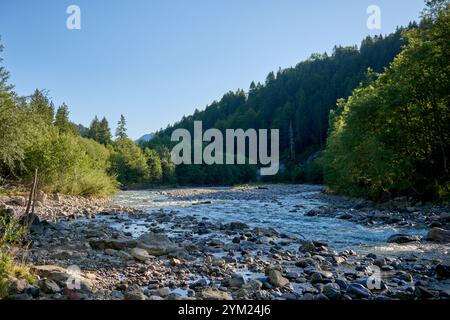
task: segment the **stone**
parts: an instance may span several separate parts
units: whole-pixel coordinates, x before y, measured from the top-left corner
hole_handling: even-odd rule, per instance
[[[89,243],[92,248],[98,250],[112,249],[117,250],[123,250],[123,249],[136,247],[137,243],[137,241],[130,239],[96,239],[94,240],[90,240]]]
[[[233,274],[233,276],[229,279],[228,283],[230,287],[241,288],[246,282],[243,276],[244,275],[239,274],[235,273],[237,274]]]
[[[295,264],[297,267],[304,268],[311,266],[315,266],[316,264],[316,262],[311,258],[306,258],[298,260],[297,260]]]
[[[165,287],[164,288],[160,288],[152,291],[152,295],[155,295],[161,297],[167,297],[171,294],[171,290],[169,288]]]
[[[161,256],[166,255],[177,250],[177,246],[164,234],[158,233],[148,233],[139,237],[137,247],[144,249],[151,255],[156,256]]]
[[[316,247],[313,242],[309,241],[307,241],[300,246],[299,251],[303,253],[314,253],[316,251]]]
[[[73,255],[73,252],[68,250],[59,250],[52,256],[56,259],[62,260],[66,260],[70,259]]]
[[[246,283],[242,285],[242,289],[243,288],[251,292],[254,292],[262,289],[263,283],[260,281],[255,279],[251,279]]]
[[[124,251],[115,251],[115,255],[125,260],[134,260],[134,257],[129,254],[128,252]]]
[[[177,266],[182,264],[182,261],[180,259],[174,258],[170,258],[169,262],[171,266]]]
[[[441,228],[431,228],[429,231],[427,236],[426,239],[430,241],[445,243],[450,242],[450,230],[446,230]]]
[[[446,279],[450,278],[450,265],[448,265],[440,264],[436,266],[436,273],[440,278],[444,278]]]
[[[24,279],[16,279],[14,280],[13,280],[8,290],[8,294],[11,295],[17,294],[21,294],[25,292],[29,286],[28,282]]]
[[[311,276],[310,280],[312,284],[317,283],[323,282],[322,281],[323,279],[320,273],[318,272],[314,272]]]
[[[121,292],[117,290],[113,290],[111,293],[111,297],[115,298],[116,299],[123,300],[124,298],[124,294]]]
[[[135,289],[136,290],[127,291],[124,295],[124,300],[145,300],[146,298],[144,294],[141,290]]]
[[[413,278],[411,274],[407,272],[403,271],[400,271],[396,273],[396,277],[401,280],[407,282],[413,282]]]
[[[319,215],[321,213],[320,210],[314,209],[313,209],[309,210],[309,211],[305,213],[305,216],[311,217]]]
[[[150,259],[151,257],[146,250],[139,248],[133,248],[131,251],[131,256],[135,258],[135,259],[140,261],[144,261],[144,262]]]
[[[444,222],[450,222],[450,212],[442,212],[440,215],[439,220],[443,221]]]
[[[54,281],[50,279],[47,279],[40,281],[39,286],[40,288],[44,293],[51,294],[57,293],[61,291],[61,289],[58,284]]]
[[[66,286],[69,280],[74,279],[79,282],[81,291],[86,292],[91,292],[93,288],[92,281],[84,275],[80,273],[75,274],[71,270],[63,268],[58,266],[52,265],[41,265],[39,266],[31,266],[31,271],[33,272],[42,278],[46,278],[55,281],[58,285],[62,286]]]
[[[346,290],[346,294],[350,295],[352,297],[360,299],[362,298],[367,299],[371,297],[371,295],[372,295],[370,290],[366,288],[362,285],[358,283],[353,283],[349,285]]]
[[[230,293],[211,288],[205,288],[201,293],[202,298],[206,300],[232,300],[232,297]]]
[[[325,285],[324,286],[322,291],[325,296],[326,296],[330,299],[338,299],[342,296],[341,292],[340,287],[337,283],[329,283]]]
[[[223,226],[226,227],[224,228],[231,230],[240,230],[249,229],[248,225],[242,222],[232,222]]]
[[[244,299],[248,297],[249,296],[249,292],[245,289],[240,289],[237,293],[236,295],[238,299]]]
[[[273,269],[271,269],[267,272],[269,283],[272,285],[276,287],[283,287],[289,284],[289,280],[282,276],[281,272],[279,270]]]
[[[415,242],[421,241],[422,237],[418,236],[402,234],[397,234],[390,236],[387,241],[389,243],[393,243],[402,244],[406,243]]]

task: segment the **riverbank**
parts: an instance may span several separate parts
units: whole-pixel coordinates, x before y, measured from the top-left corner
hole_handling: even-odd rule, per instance
[[[305,216],[313,222],[326,216],[334,221],[339,221],[337,212],[350,211],[353,216],[363,216],[360,212],[368,213],[359,222],[364,223],[372,210],[391,210],[361,206],[360,200],[337,198],[321,193],[314,187],[272,185],[265,187],[212,188],[157,190],[153,192],[168,201],[177,202],[175,207],[149,207],[148,200],[124,193],[115,198],[113,202],[102,207],[123,208],[115,213],[94,209],[90,218],[69,219],[64,215],[52,222],[44,222],[31,233],[29,250],[19,251],[19,256],[25,256],[34,265],[33,270],[42,278],[35,286],[14,284],[10,298],[19,299],[283,299],[450,299],[448,244],[436,244],[430,252],[421,252],[417,247],[436,243],[417,238],[407,243],[391,244],[405,249],[402,254],[359,251],[352,248],[346,248],[321,238],[285,232],[274,227],[254,227],[244,211],[240,214],[241,219],[221,224],[207,216],[193,215],[186,209],[212,210],[216,202],[231,200],[252,205],[259,201],[264,206],[272,204],[289,209],[291,216]],[[424,211],[428,223],[441,217],[443,208],[437,207],[415,206]],[[75,279],[81,286],[73,291],[66,285]],[[318,203],[310,208],[309,203],[299,200],[310,199]],[[404,220],[419,225],[422,219],[407,220],[405,215]],[[288,203],[282,195],[291,195]],[[390,221],[381,219],[380,224]],[[157,206],[159,198],[152,203]]]

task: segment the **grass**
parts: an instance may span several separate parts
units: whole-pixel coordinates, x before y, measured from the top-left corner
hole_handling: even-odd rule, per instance
[[[26,264],[19,262],[15,261],[13,255],[6,251],[5,248],[1,248],[0,251],[0,299],[4,298],[8,295],[9,289],[14,279],[25,279],[28,283],[33,284],[37,281],[37,278],[31,273],[29,268]]]
[[[10,248],[19,246],[25,234],[25,229],[17,220],[13,219],[10,215],[0,212],[0,298],[4,298],[8,293],[10,285],[14,279],[25,279],[28,283],[32,284],[36,281],[36,277],[31,273],[28,267],[25,263],[16,260],[12,250]]]

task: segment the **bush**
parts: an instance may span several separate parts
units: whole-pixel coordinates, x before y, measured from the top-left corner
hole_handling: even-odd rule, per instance
[[[133,183],[146,183],[150,173],[146,158],[143,152],[139,146],[128,138],[121,138],[113,143],[113,150],[111,154],[111,166],[110,173],[117,174],[117,178],[120,183],[124,185],[129,185]]]
[[[53,130],[48,137],[42,139],[38,142],[30,147],[26,153],[25,162],[26,168],[29,168],[28,175],[29,180],[33,169],[36,168],[39,170],[39,182],[40,188],[49,193],[58,193],[87,196],[93,195],[98,196],[107,196],[113,194],[117,188],[117,183],[113,177],[107,175],[107,171],[109,167],[109,151],[105,147],[94,141],[70,134],[61,134],[57,131]]]

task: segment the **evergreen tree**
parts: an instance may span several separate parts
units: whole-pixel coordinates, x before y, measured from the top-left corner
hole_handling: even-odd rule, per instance
[[[120,119],[117,125],[116,132],[115,134],[116,138],[123,138],[127,137],[126,130],[127,132],[126,126],[126,122],[125,118],[121,113]]]
[[[53,124],[54,118],[54,107],[52,102],[50,102],[47,96],[44,91],[40,91],[37,88],[31,97],[30,102],[30,107],[32,111],[37,114],[48,124]]]
[[[68,106],[64,103],[57,109],[55,117],[55,125],[61,133],[77,133],[77,131],[76,126],[72,123],[70,122],[69,117],[69,111]]]

